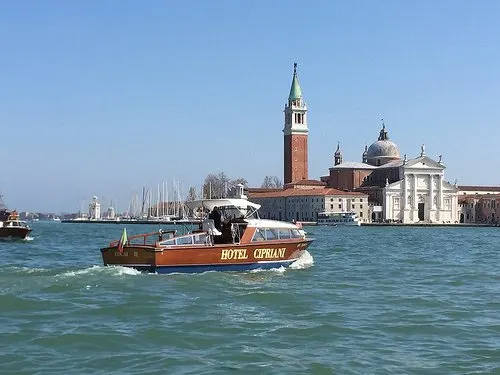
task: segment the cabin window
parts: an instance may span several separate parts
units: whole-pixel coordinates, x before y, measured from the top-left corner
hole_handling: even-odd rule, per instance
[[[280,240],[281,239],[289,239],[290,237],[290,229],[280,228],[278,231]]]
[[[174,239],[170,239],[168,240],[167,240],[160,242],[160,245],[165,246],[170,246],[175,245],[175,241]]]
[[[194,236],[194,243],[197,244],[202,244],[206,243],[207,235],[208,234],[204,233],[202,234],[198,234]]]
[[[263,241],[265,240],[265,232],[262,230],[258,228],[256,228],[256,230],[252,239],[252,242]]]
[[[298,229],[292,229],[291,232],[291,237],[294,238],[301,238],[303,237]]]
[[[193,240],[192,236],[188,236],[186,237],[180,237],[176,239],[176,244],[179,245],[184,245],[193,244]]]
[[[266,239],[269,240],[273,240],[278,238],[278,233],[276,229],[271,228],[267,228],[265,229]]]

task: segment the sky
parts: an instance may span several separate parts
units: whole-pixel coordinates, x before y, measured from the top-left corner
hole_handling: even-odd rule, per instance
[[[122,211],[127,208],[134,193],[164,183],[177,184],[184,195],[191,185],[199,191],[207,174],[223,172],[231,178],[246,178],[250,186],[259,187],[267,175],[283,178],[283,110],[290,88],[294,62],[298,63],[298,78],[309,110],[309,177],[315,179],[328,173],[338,141],[345,161],[360,161],[364,147],[377,140],[383,118],[390,138],[408,158],[417,157],[424,143],[427,155],[437,160],[442,154],[446,180],[464,185],[499,185],[500,93],[500,2],[495,0],[473,1],[268,1],[129,1],[8,0],[0,2],[0,124],[2,147],[0,191],[8,208],[25,211],[76,212],[94,196]]]

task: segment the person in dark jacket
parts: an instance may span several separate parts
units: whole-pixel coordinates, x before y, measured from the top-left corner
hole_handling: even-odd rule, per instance
[[[209,219],[213,219],[215,228],[219,230],[220,231],[222,231],[221,220],[222,222],[221,213],[216,205],[215,206],[209,216]]]

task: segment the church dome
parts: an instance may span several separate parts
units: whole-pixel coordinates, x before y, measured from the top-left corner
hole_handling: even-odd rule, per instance
[[[373,143],[368,149],[366,156],[369,157],[383,157],[400,158],[399,151],[397,145],[393,142],[389,140],[381,140]]]
[[[385,164],[390,161],[395,160],[400,160],[400,155],[399,150],[397,146],[394,142],[390,141],[386,130],[385,129],[385,125],[382,127],[378,140],[371,145],[366,152],[366,158],[368,164],[379,166]]]

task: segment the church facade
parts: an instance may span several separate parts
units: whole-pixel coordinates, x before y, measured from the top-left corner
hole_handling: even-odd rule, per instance
[[[402,163],[400,170],[401,179],[392,183],[387,183],[383,190],[383,211],[385,220],[398,221],[404,223],[415,223],[419,222],[430,223],[458,223],[458,188],[444,180],[444,165],[426,156],[422,152],[419,157]]]

